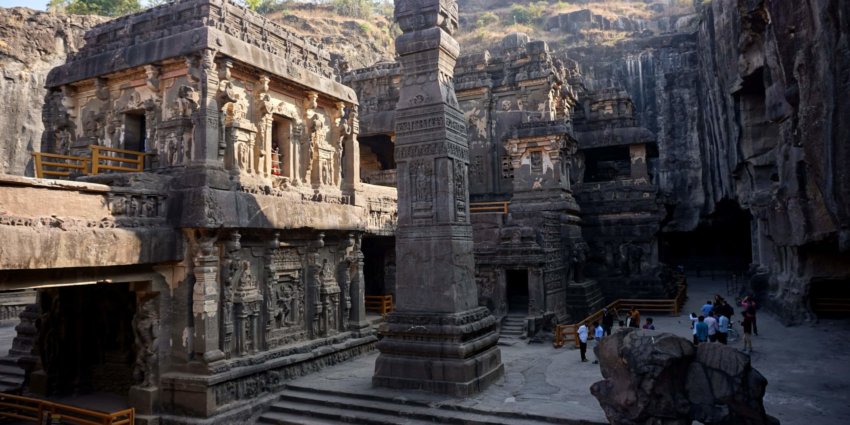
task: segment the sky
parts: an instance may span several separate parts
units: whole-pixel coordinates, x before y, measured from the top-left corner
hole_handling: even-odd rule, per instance
[[[23,6],[35,9],[45,10],[47,4],[49,0],[0,0],[0,7],[10,8],[11,7]]]

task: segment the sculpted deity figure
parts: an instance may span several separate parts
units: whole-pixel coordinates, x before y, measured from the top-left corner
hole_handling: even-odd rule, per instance
[[[158,297],[154,296],[146,299],[140,299],[136,314],[133,319],[133,325],[137,355],[134,370],[134,377],[139,386],[146,388],[155,387],[155,378],[158,361],[158,343],[160,322],[158,315],[157,301]]]

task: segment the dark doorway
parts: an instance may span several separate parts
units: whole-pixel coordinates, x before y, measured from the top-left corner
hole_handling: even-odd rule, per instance
[[[813,279],[810,284],[810,292],[809,297],[811,310],[820,318],[846,318],[850,317],[850,280],[844,279]]]
[[[394,294],[395,282],[395,251],[394,238],[390,237],[381,237],[374,236],[363,238],[361,247],[364,257],[364,267],[365,295],[372,296]]]
[[[509,312],[518,313],[527,313],[528,309],[528,272],[525,268],[520,270],[506,270],[506,299]]]
[[[722,200],[716,205],[715,211],[704,219],[693,232],[666,232],[660,236],[659,253],[661,261],[671,266],[684,266],[686,270],[698,273],[704,271],[721,271],[742,272],[747,270],[752,260],[751,233],[750,229],[751,215],[734,201]]]
[[[143,109],[138,111],[129,111],[124,114],[124,128],[123,149],[125,149],[140,152],[146,152],[146,134],[145,117]]]
[[[39,333],[37,342],[48,381],[48,393],[56,395],[101,392],[127,396],[133,381],[133,371],[135,356],[135,340],[132,323],[136,308],[135,293],[129,290],[129,284],[110,284],[55,288],[40,291],[39,301],[41,314],[37,324]]]

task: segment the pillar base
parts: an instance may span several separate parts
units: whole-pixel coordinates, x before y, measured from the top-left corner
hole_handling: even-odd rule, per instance
[[[375,373],[372,380],[374,385],[391,388],[422,390],[459,397],[467,397],[479,393],[503,376],[504,372],[500,351],[497,346],[499,336],[496,330],[497,321],[486,308],[480,307],[469,311],[451,314],[398,312],[388,315],[384,338],[376,344],[380,354],[375,365]]]

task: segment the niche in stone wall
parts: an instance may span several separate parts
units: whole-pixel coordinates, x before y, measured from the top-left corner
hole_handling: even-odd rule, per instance
[[[395,186],[396,180],[394,171],[389,171],[397,169],[394,156],[394,144],[390,136],[382,134],[358,138],[360,150],[360,160],[361,180],[367,183],[390,186]]]
[[[272,121],[271,138],[271,158],[272,162],[271,171],[273,175],[291,177],[292,167],[291,161],[292,157],[292,131],[293,127],[292,120],[280,115],[275,114]]]

